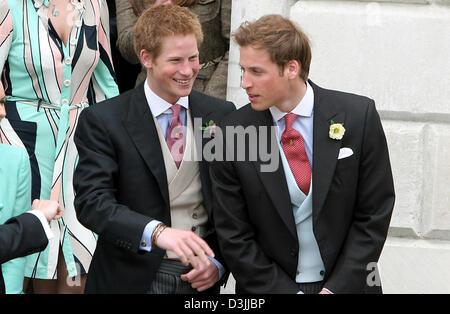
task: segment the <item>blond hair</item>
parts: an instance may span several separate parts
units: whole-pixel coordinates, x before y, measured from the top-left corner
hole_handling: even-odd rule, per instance
[[[194,35],[197,41],[199,47],[203,41],[203,34],[201,25],[196,15],[186,8],[175,5],[161,5],[145,10],[139,18],[134,29],[134,50],[139,57],[141,49],[148,51],[153,59],[157,58],[161,52],[162,42],[164,37]]]
[[[265,49],[269,54],[272,61],[280,67],[280,74],[284,69],[285,65],[291,60],[297,60],[301,67],[300,76],[305,82],[308,78],[312,54],[308,37],[304,33],[295,23],[279,15],[266,15],[254,22],[244,22],[233,35],[234,39],[240,47],[250,46],[256,49]]]

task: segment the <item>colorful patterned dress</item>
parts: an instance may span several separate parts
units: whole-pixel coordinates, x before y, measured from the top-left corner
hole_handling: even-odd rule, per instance
[[[58,200],[65,209],[63,217],[58,221],[51,221],[51,229],[56,236],[51,240],[46,250],[28,257],[25,273],[26,277],[45,279],[55,279],[59,252],[61,247],[70,277],[87,272],[96,246],[96,235],[78,222],[73,204],[74,195],[72,179],[78,156],[73,140],[73,136],[80,112],[90,103],[95,102],[118,95],[118,90],[115,78],[110,51],[108,9],[105,0],[72,0],[70,5],[74,6],[75,22],[66,45],[62,42],[49,19],[49,0],[0,0],[0,70],[7,97],[6,110],[7,114],[0,124],[0,142],[16,146],[25,147],[29,154],[32,172],[32,199],[38,198]]]

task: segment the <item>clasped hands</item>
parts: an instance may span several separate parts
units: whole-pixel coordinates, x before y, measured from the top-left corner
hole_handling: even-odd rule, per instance
[[[201,238],[194,233],[190,231],[181,230],[168,227],[163,230],[155,241],[155,245],[162,249],[174,252],[185,266],[190,265],[194,268],[187,273],[182,275],[181,274],[181,279],[190,283],[193,288],[199,291],[203,291],[213,286],[219,278],[219,272],[217,266],[207,257],[214,258],[214,253],[207,243]]]

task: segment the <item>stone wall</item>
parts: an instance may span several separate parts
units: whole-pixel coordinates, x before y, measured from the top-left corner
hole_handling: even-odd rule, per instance
[[[450,79],[450,0],[343,1],[289,0],[233,0],[232,25],[233,31],[245,20],[253,20],[265,14],[277,13],[289,17],[298,23],[311,39],[313,55],[310,77],[319,86],[365,95],[374,99],[381,116],[389,146],[397,197],[388,238],[379,263],[385,293],[450,293]],[[249,103],[245,93],[240,87],[239,49],[233,41],[231,45],[228,86],[228,98],[240,106]],[[223,292],[234,291],[232,282]]]

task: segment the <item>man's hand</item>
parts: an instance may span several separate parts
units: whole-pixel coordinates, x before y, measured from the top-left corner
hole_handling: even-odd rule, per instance
[[[187,266],[187,265],[191,264],[194,269],[200,267],[199,262],[205,263],[209,262],[207,256],[214,257],[214,254],[212,250],[204,240],[191,231],[186,231],[168,227],[164,229],[156,240],[156,246],[162,249],[171,251],[175,253],[183,264]]]
[[[323,289],[318,293],[321,294],[332,294],[328,291]]]
[[[60,207],[58,202],[51,200],[45,200],[35,199],[32,204],[32,209],[41,211],[45,216],[47,220],[47,221],[56,220],[62,217],[63,213],[63,209]]]
[[[193,288],[200,292],[205,290],[211,287],[218,281],[219,277],[219,271],[217,266],[213,262],[208,259],[207,263],[199,262],[198,267],[193,269],[185,274],[181,275],[181,279],[190,283]]]

